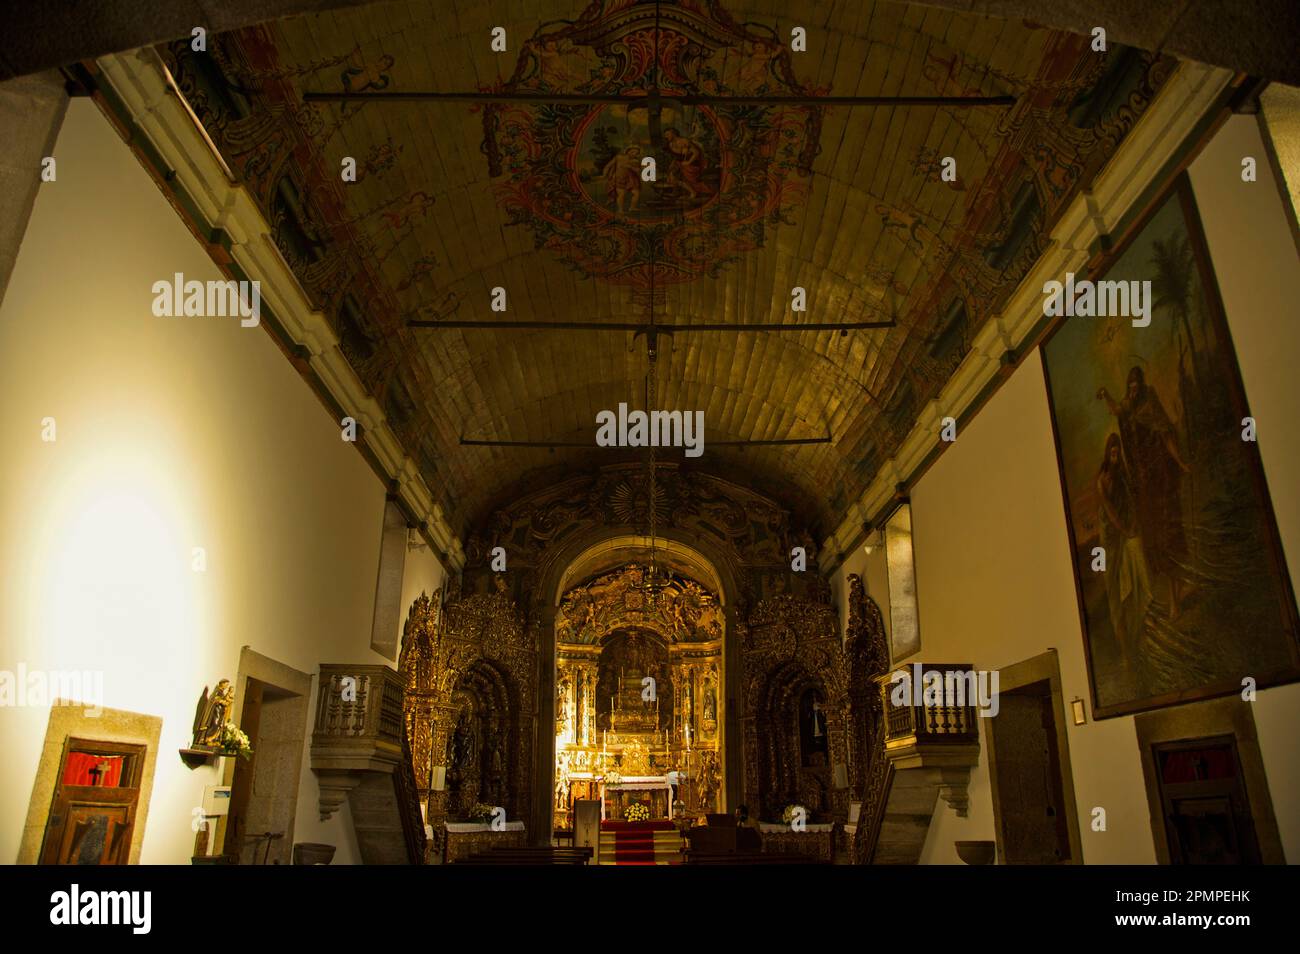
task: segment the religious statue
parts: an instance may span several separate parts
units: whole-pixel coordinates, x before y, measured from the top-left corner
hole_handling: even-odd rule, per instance
[[[572,705],[569,698],[571,684],[568,674],[561,678],[557,687],[557,736],[569,738],[572,727]]]
[[[234,689],[229,679],[221,679],[210,697],[208,687],[205,686],[197,707],[194,725],[193,748],[219,748],[222,732],[233,708],[234,696]]]
[[[569,805],[570,782],[569,777],[569,753],[563,751],[558,754],[557,759],[555,794],[555,810],[567,812]]]
[[[714,808],[716,795],[719,789],[719,779],[715,753],[703,750],[700,754],[700,769],[697,784],[697,795],[699,802],[699,808],[706,813]]]
[[[501,732],[496,726],[492,726],[489,730],[487,749],[488,768],[487,791],[489,798],[495,802],[503,801],[506,789],[505,780],[503,748],[504,740]]]
[[[685,619],[683,615],[683,609],[682,602],[680,599],[674,601],[672,605],[672,617],[674,633],[680,637],[687,632],[688,627]]]

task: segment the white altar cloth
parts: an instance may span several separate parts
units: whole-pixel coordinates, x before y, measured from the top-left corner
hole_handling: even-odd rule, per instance
[[[672,783],[668,780],[667,776],[628,776],[621,778],[620,782],[613,784],[607,784],[601,778],[600,787],[601,820],[605,820],[605,792],[633,790],[639,791],[663,789],[667,791],[667,796],[669,819],[673,817]]]

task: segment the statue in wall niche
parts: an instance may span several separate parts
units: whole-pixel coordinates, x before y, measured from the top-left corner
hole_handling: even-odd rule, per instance
[[[557,757],[555,796],[555,806],[557,810],[567,811],[569,807],[569,798],[570,782],[569,778],[570,762],[570,753],[562,750]]]
[[[569,699],[571,684],[569,675],[565,674],[558,682],[557,689],[556,709],[557,715],[557,736],[569,737],[572,725],[572,708]]]
[[[503,745],[502,732],[494,725],[489,730],[487,746],[488,752],[488,759],[487,792],[494,804],[500,804],[505,792]]]
[[[449,793],[455,803],[468,797],[472,805],[478,786],[474,784],[477,750],[474,729],[472,723],[472,715],[467,708],[460,713],[450,741],[450,749],[448,761],[447,782]]]
[[[719,776],[715,752],[707,751],[700,751],[700,761],[699,778],[697,784],[697,794],[700,810],[706,812],[712,811],[715,806],[714,800],[719,789]]]
[[[228,679],[221,679],[210,697],[208,687],[205,686],[197,707],[194,727],[193,748],[216,748],[220,746],[222,731],[233,709],[234,695],[234,687]]]

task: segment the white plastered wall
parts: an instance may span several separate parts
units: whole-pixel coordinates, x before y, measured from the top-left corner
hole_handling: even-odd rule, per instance
[[[188,279],[219,279],[219,272],[138,162],[91,101],[73,101],[56,145],[58,181],[42,185],[0,314],[0,529],[0,670],[102,672],[104,706],[162,716],[162,740],[141,861],[188,864],[193,845],[192,814],[217,768],[185,769],[176,752],[189,744],[195,705],[202,687],[236,675],[241,645],[312,675],[322,662],[388,663],[369,648],[385,488],[263,328],[244,328],[231,318],[157,318],[151,313],[152,283],[180,271]],[[0,707],[5,786],[0,786],[0,863],[14,861],[49,714],[48,706]],[[307,744],[305,750],[294,838],[337,844],[336,864],[357,860],[347,808],[321,823]],[[403,603],[442,584],[443,570],[427,548],[407,553]],[[42,419],[55,418],[57,441],[42,442]],[[206,550],[206,572],[191,570],[195,546]]]

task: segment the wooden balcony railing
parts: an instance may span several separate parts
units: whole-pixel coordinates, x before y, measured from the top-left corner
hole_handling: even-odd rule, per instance
[[[904,666],[879,678],[879,683],[886,726],[885,745],[887,750],[916,745],[978,743],[977,706],[978,698],[977,674],[970,664],[919,663],[914,666]],[[904,673],[907,678],[900,680],[897,673]]]

